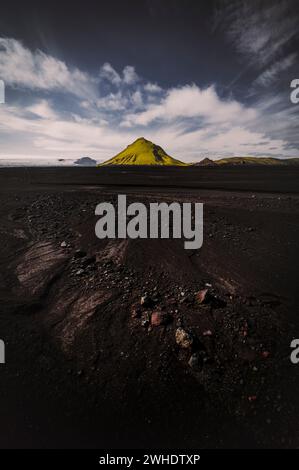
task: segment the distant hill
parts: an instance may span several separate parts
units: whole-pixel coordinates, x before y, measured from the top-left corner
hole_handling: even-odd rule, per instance
[[[194,166],[216,166],[217,164],[216,162],[206,157],[202,160],[196,163],[194,163]]]
[[[299,165],[299,158],[295,158],[281,159],[270,157],[229,157],[227,158],[223,158],[214,162],[218,165],[281,165],[279,166],[286,165]]]
[[[187,164],[173,158],[166,153],[161,147],[142,137],[139,138],[125,149],[114,157],[97,166],[108,165],[147,165],[170,166],[187,166]]]
[[[74,162],[75,165],[84,166],[95,166],[97,165],[97,161],[89,157],[82,157]]]

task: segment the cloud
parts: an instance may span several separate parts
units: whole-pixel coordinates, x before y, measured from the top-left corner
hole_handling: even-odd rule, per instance
[[[125,66],[121,75],[113,68],[111,64],[107,62],[101,67],[99,76],[102,79],[106,80],[116,86],[127,85],[132,85],[138,82],[140,78],[137,74],[134,67],[129,65]]]
[[[221,100],[218,96],[213,85],[205,89],[201,89],[195,85],[188,85],[178,88],[174,88],[168,91],[165,98],[157,104],[151,104],[145,111],[135,114],[129,114],[121,125],[128,127],[136,125],[145,126],[156,120],[169,121],[179,118],[193,118],[198,117],[203,119],[207,123],[224,123],[228,124],[238,120],[244,122],[256,118],[256,112],[254,109],[246,108],[235,100]]]
[[[47,119],[52,119],[52,120],[57,118],[57,114],[55,112],[51,107],[48,101],[44,100],[41,100],[26,108],[28,111],[32,113],[36,116],[40,118]]]
[[[258,74],[249,88],[248,96],[254,96],[257,88],[268,87],[281,79],[284,72],[294,66],[296,56],[291,53],[294,41],[299,35],[298,25],[299,19],[297,4],[297,0],[222,0],[220,8],[215,12],[214,27],[220,29],[225,35],[237,53],[244,66],[231,81],[228,86],[229,90],[248,72]]]
[[[142,94],[140,90],[136,90],[131,96],[131,100],[133,104],[136,108],[141,108],[143,105],[143,98]]]
[[[130,85],[134,84],[138,82],[139,78],[133,66],[126,66],[123,70],[123,81],[125,84]]]
[[[273,83],[281,73],[293,66],[295,64],[297,57],[297,53],[293,53],[280,60],[276,62],[267,69],[254,81],[253,85],[267,87]]]
[[[0,38],[0,76],[7,85],[34,90],[50,91],[55,90],[62,92],[67,92],[79,97],[90,98],[96,96],[96,82],[90,75],[75,68],[71,69],[63,62],[38,50],[33,52],[24,47],[22,43],[14,39],[8,38]]]
[[[110,82],[115,85],[120,85],[122,81],[121,77],[111,65],[110,63],[104,63],[100,70],[100,78],[108,80]]]
[[[153,93],[158,93],[162,91],[162,88],[160,86],[155,83],[148,82],[144,85],[144,89],[146,92]]]
[[[289,44],[298,34],[298,16],[295,12],[296,1],[258,0],[243,1],[235,0],[229,0],[222,3],[222,8],[216,12],[216,25],[223,30],[241,56],[255,67],[264,67],[272,62],[280,56],[284,54],[285,49]]]
[[[120,111],[125,109],[128,104],[128,99],[119,91],[116,93],[110,93],[104,97],[100,98],[96,101],[96,104],[99,109],[102,109],[108,111],[108,112],[113,111]]]

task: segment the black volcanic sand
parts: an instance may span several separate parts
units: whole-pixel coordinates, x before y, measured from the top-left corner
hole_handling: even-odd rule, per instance
[[[0,395],[1,447],[191,448],[232,447],[299,447],[299,367],[290,362],[290,340],[299,337],[298,305],[299,185],[299,168],[126,168],[92,169],[1,169],[0,174],[0,302],[0,337],[6,343],[6,364],[0,366]],[[94,236],[95,206],[102,201],[116,202],[118,194],[128,194],[128,202],[204,202],[204,246],[198,251],[185,250],[181,240],[99,240]],[[190,348],[182,349],[176,344],[175,333],[178,326],[190,333],[193,342]],[[208,290],[204,303],[197,302],[196,294],[203,289]],[[151,326],[151,321],[158,316],[162,325]],[[188,364],[192,354],[196,359],[192,367]]]

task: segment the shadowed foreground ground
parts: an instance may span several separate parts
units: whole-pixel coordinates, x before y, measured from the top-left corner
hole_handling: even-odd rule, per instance
[[[0,303],[0,338],[6,342],[6,364],[0,367],[0,419],[4,426],[0,439],[0,447],[142,447],[146,448],[265,447],[298,447],[298,406],[299,366],[292,365],[289,358],[291,340],[299,335],[298,306],[298,253],[299,171],[294,168],[166,168],[65,169],[1,169],[0,174]],[[97,240],[94,234],[96,204],[102,201],[116,202],[117,193],[128,195],[129,202],[177,201],[204,202],[204,244],[201,250],[189,252],[179,240]],[[176,328],[181,328],[190,333],[194,343],[184,350],[176,342]],[[197,292],[209,290],[203,304],[198,303]]]

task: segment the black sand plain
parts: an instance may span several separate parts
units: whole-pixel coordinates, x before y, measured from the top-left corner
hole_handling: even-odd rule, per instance
[[[290,361],[292,339],[299,337],[298,253],[299,249],[299,169],[294,167],[151,168],[140,167],[96,168],[1,168],[0,174],[0,337],[6,344],[6,364],[0,366],[0,448],[181,448],[297,448],[299,444],[299,367]],[[204,202],[204,242],[201,250],[184,250],[182,240],[98,240],[94,233],[96,204],[103,201],[116,202],[117,194],[127,194],[128,200],[148,203],[153,201]],[[175,331],[181,327],[195,339],[189,349],[182,349],[176,344]],[[204,302],[198,302],[197,292],[208,290]],[[191,354],[198,359],[190,366]]]

